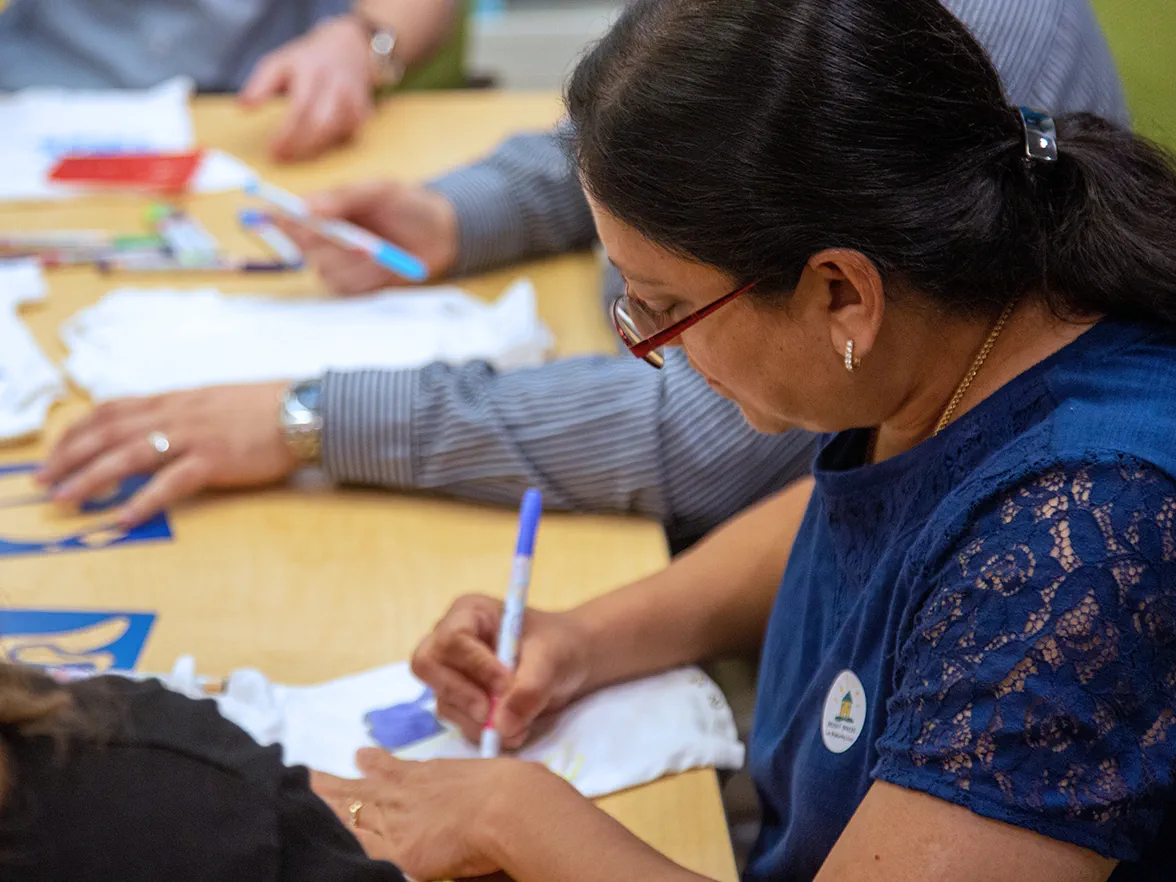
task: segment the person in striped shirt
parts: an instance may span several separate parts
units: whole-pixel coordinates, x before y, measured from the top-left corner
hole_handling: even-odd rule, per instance
[[[815,440],[805,432],[763,435],[748,427],[734,404],[712,391],[677,351],[671,351],[664,371],[650,371],[626,355],[568,358],[536,368],[498,373],[482,362],[453,367],[438,363],[419,370],[332,372],[310,382],[211,388],[102,405],[70,429],[52,451],[39,478],[65,503],[78,503],[127,474],[155,470],[155,477],[119,514],[127,525],[206,487],[251,486],[277,481],[313,460],[336,482],[428,490],[498,504],[514,504],[529,485],[541,487],[547,507],[579,511],[635,513],[662,521],[674,550],[681,549],[733,515],[808,472]],[[589,208],[555,132],[519,135],[504,142],[490,157],[420,187],[385,181],[354,184],[313,197],[320,214],[347,218],[411,249],[427,260],[434,277],[467,274],[531,257],[587,247],[595,238]],[[1113,58],[1088,0],[942,0],[987,50],[1003,80],[1010,102],[1062,113],[1088,111],[1121,123],[1128,118]],[[379,268],[302,231],[293,231],[328,284],[342,295],[372,290],[397,281]],[[171,444],[162,458],[147,436],[162,431]],[[274,401],[285,394],[286,429],[274,417]],[[605,285],[609,301],[618,294],[619,276],[610,270]]]

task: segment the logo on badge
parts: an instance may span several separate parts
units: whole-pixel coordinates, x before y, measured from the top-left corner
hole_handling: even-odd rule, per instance
[[[837,676],[827,695],[824,705],[822,721],[822,739],[827,749],[838,754],[845,752],[856,742],[864,729],[867,707],[867,701],[863,685],[858,677],[851,670],[843,670]]]

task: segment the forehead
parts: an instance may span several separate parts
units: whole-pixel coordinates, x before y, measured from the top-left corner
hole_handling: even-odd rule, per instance
[[[634,228],[610,213],[590,196],[589,202],[600,238],[610,259],[629,281],[678,289],[685,293],[690,289],[721,287],[730,283],[726,274],[715,268],[672,252],[653,242]]]

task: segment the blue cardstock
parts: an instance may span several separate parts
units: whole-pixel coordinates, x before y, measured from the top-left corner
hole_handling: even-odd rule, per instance
[[[173,537],[166,515],[160,512],[142,524],[126,530],[109,526],[73,533],[44,537],[36,540],[7,538],[0,534],[0,557],[31,554],[50,554],[63,552],[92,550],[142,542],[168,540]],[[114,494],[82,504],[80,511],[86,514],[94,514],[113,510],[124,503],[150,479],[145,476],[137,476],[124,481]],[[36,463],[0,466],[0,476],[34,472],[40,465]],[[0,495],[0,507],[38,504],[39,500],[19,498],[15,500],[7,500]]]
[[[70,611],[0,608],[0,659],[12,662],[60,669],[64,668],[98,674],[115,670],[133,671],[157,616],[152,613],[113,611]]]

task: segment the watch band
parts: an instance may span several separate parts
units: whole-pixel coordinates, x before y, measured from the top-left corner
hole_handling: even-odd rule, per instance
[[[369,64],[372,71],[373,83],[378,87],[391,87],[399,84],[405,74],[405,66],[395,57],[397,40],[395,31],[372,21],[357,11],[354,15],[367,31],[369,38]]]
[[[284,442],[300,463],[307,464],[318,463],[321,459],[321,445],[323,422],[319,404],[323,384],[321,378],[294,382],[283,397],[279,412],[279,421]]]

